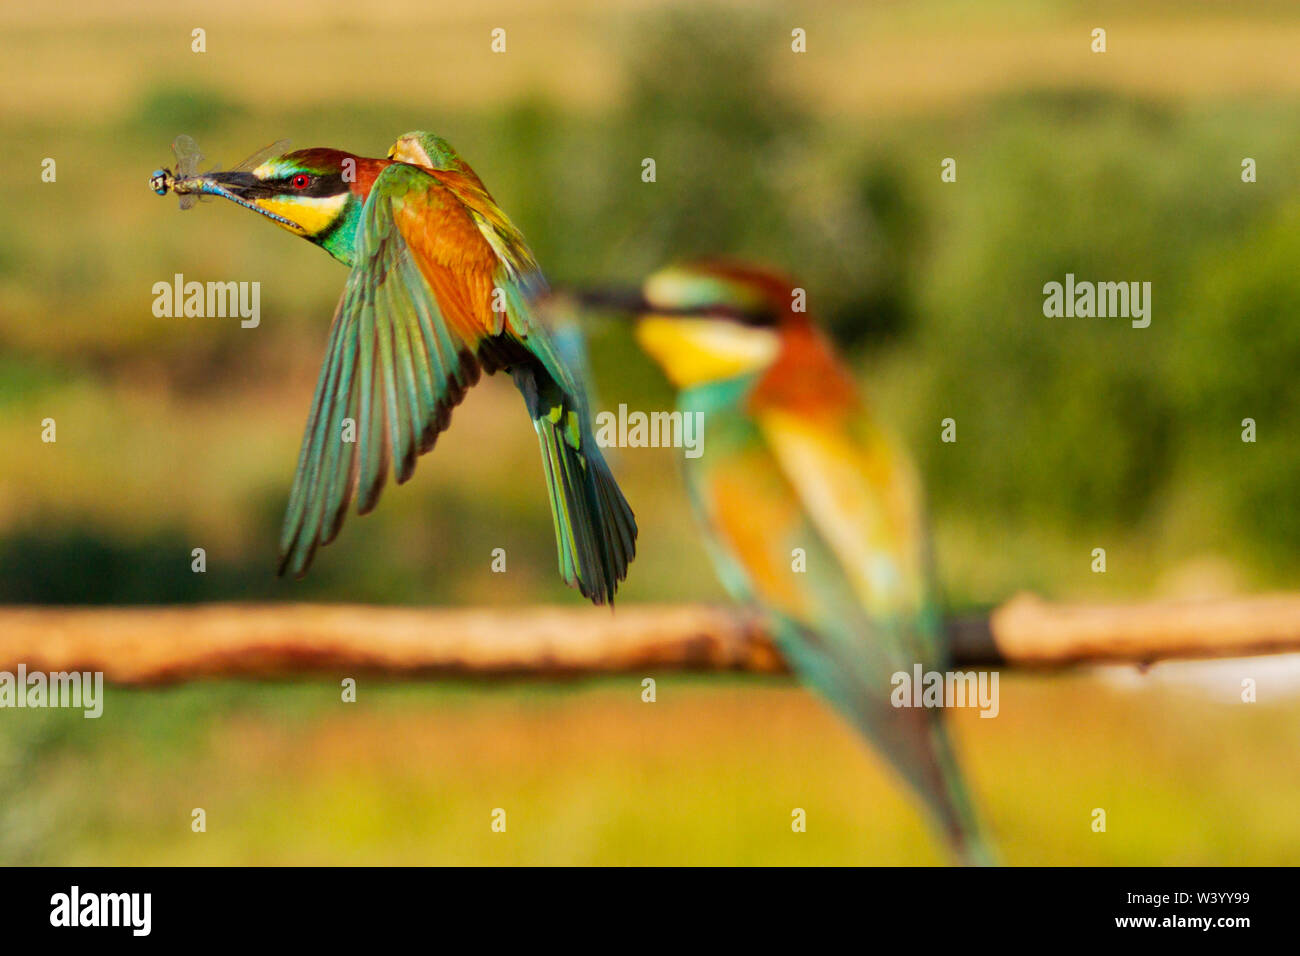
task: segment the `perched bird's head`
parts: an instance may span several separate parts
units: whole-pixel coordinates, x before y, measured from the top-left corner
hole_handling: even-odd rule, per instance
[[[326,148],[312,148],[290,152],[264,160],[254,168],[247,170],[208,172],[195,177],[207,185],[202,191],[222,196],[263,215],[289,231],[321,246],[346,264],[350,263],[356,224],[374,178],[389,162],[359,157],[343,151]]]
[[[782,328],[788,323],[802,321],[802,314],[791,311],[793,282],[778,274],[755,266],[724,260],[707,260],[668,267],[651,275],[643,284],[644,312],[637,325],[636,336],[641,347],[661,366],[669,379],[680,389],[764,372],[775,362],[782,348]]]

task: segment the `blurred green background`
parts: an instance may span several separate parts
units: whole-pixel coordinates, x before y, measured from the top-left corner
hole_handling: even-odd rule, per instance
[[[107,0],[0,12],[6,95],[0,109],[0,603],[116,604],[250,599],[442,604],[579,603],[559,582],[535,439],[507,379],[477,387],[413,480],[345,529],[301,583],[273,577],[276,536],[331,313],[346,273],[318,250],[219,202],[182,213],[145,186],[182,131],[225,164],[279,137],[379,156],[405,130],[434,129],[455,144],[522,228],[554,284],[634,280],[675,257],[722,252],[758,258],[793,272],[852,359],[875,408],[913,448],[928,482],[941,574],[952,611],[984,608],[1023,588],[1062,598],[1216,594],[1289,586],[1300,564],[1300,441],[1300,179],[1300,10],[1285,2],[841,2],[698,5],[563,0],[465,5],[230,2],[217,10],[160,2]],[[892,780],[813,699],[787,682],[664,677],[657,705],[641,704],[638,681],[364,686],[357,705],[340,705],[334,683],[202,685],[163,691],[111,691],[102,720],[13,710],[0,713],[0,862],[932,862],[941,858]],[[1298,697],[1281,679],[1254,705],[1206,704],[1204,685],[1005,675],[999,720],[954,719],[977,787],[1009,862],[1235,863],[1300,861]],[[643,529],[626,601],[722,599],[686,508],[672,450],[623,449],[614,464]],[[1152,281],[1152,323],[1042,317],[1042,286],[1069,271],[1082,279]],[[617,321],[593,325],[595,384],[605,407],[665,408],[671,394]],[[151,286],[178,273],[190,280],[261,281],[262,326],[242,330],[237,319],[156,319]],[[1253,661],[1211,672],[1228,689],[1278,663]],[[511,812],[508,837],[487,830],[494,806]],[[810,810],[809,834],[790,834],[791,807]],[[1095,806],[1112,813],[1106,836],[1087,829]],[[189,833],[193,806],[209,809],[208,833]],[[508,576],[488,572],[495,547],[509,552]],[[1107,548],[1108,574],[1090,573],[1092,548]],[[807,29],[808,53],[790,53],[791,28]],[[207,574],[190,572],[192,547],[207,549]],[[507,53],[489,51],[491,28],[507,29]],[[1109,53],[1088,50],[1096,26],[1107,28]],[[58,443],[40,442],[41,419],[57,420]],[[942,158],[957,159],[957,183],[939,181]],[[1242,158],[1258,162],[1258,183],[1241,183]],[[958,421],[957,444],[938,441],[946,417]],[[656,158],[657,183],[641,182],[641,158]],[[1239,440],[1244,417],[1258,422],[1258,443]],[[206,29],[207,53],[190,52],[192,28]],[[43,158],[57,160],[57,183],[40,181]]]

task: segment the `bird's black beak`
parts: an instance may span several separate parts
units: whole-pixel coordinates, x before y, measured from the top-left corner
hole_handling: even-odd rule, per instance
[[[657,305],[646,299],[642,291],[635,287],[605,286],[567,290],[569,295],[583,308],[614,313],[633,320],[647,314],[692,318],[724,318],[748,324],[763,325],[771,324],[772,318],[770,312],[759,310],[749,311],[723,305],[706,306],[686,308]]]
[[[268,186],[250,172],[245,171],[231,172],[213,171],[198,176],[197,179],[205,180],[228,191],[234,195],[246,199],[265,198],[274,194],[274,190]]]
[[[653,307],[646,299],[639,288],[629,286],[625,287],[604,286],[567,290],[569,294],[581,307],[595,311],[604,311],[618,313],[631,317],[651,311]]]
[[[256,204],[256,200],[270,198],[278,194],[276,189],[268,185],[250,172],[242,171],[227,172],[213,171],[200,174],[175,185],[176,192],[192,192],[223,197],[291,229],[301,232],[301,227],[290,220]]]

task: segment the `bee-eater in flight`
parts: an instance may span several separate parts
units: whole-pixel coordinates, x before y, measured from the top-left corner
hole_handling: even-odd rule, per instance
[[[946,656],[930,567],[921,488],[908,458],[871,417],[851,375],[806,312],[794,310],[795,282],[769,271],[737,262],[707,261],[662,269],[645,281],[635,336],[677,389],[679,410],[704,413],[711,451],[685,461],[687,485],[722,582],[735,599],[761,607],[792,670],[832,702],[914,788],[963,862],[989,862],[947,734],[935,710],[892,706],[893,674],[944,669]]]
[[[509,371],[538,433],[563,578],[596,604],[611,602],[635,552],[636,522],[593,437],[583,380],[564,358],[533,308],[547,284],[523,236],[493,199],[478,177],[444,139],[422,131],[401,136],[382,160],[328,148],[303,149],[246,162],[230,170],[197,174],[192,140],[178,140],[179,177],[164,169],[155,173],[150,184],[159,195],[175,189],[185,205],[202,194],[225,197],[323,248],[351,271],[334,316],[326,356],[313,399],[280,540],[280,573],[305,574],[317,548],[336,538],[354,495],[359,515],[374,509],[391,467],[399,484],[410,478],[418,456],[430,450],[456,406],[483,372]],[[348,419],[356,440],[346,441]]]

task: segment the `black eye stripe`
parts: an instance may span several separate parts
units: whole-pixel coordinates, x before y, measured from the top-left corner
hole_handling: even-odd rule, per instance
[[[276,178],[266,180],[264,185],[269,188],[269,193],[286,193],[312,197],[326,197],[336,195],[347,190],[347,185],[343,182],[341,174],[290,173]],[[308,184],[300,189],[294,182],[295,176],[308,175]]]
[[[316,198],[334,196],[347,191],[350,188],[339,173],[323,174],[301,173],[285,173],[285,174],[262,180],[249,174],[226,174],[225,181],[238,188],[245,198],[268,198],[285,195],[298,195]],[[307,186],[301,189],[294,184],[294,177],[306,174],[309,178]]]

